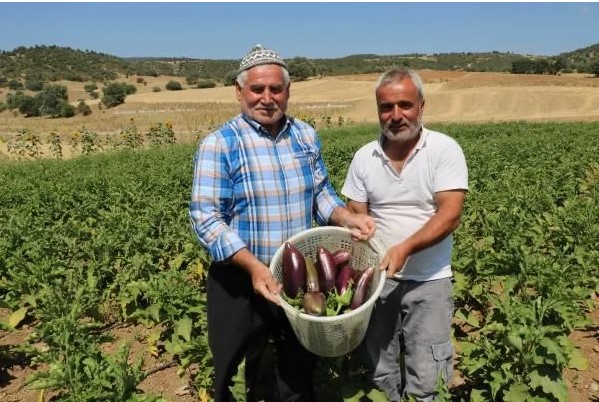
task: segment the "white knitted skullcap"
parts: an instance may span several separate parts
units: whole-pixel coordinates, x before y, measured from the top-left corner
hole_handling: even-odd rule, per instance
[[[241,61],[240,66],[238,71],[239,73],[243,71],[258,65],[275,64],[288,68],[280,56],[276,51],[264,48],[261,44],[256,44],[252,49]]]

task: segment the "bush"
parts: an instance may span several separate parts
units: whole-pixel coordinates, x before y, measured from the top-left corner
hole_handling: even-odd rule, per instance
[[[33,97],[26,95],[20,98],[18,108],[21,113],[28,117],[39,116],[39,108],[35,101]]]
[[[181,83],[180,83],[177,81],[172,80],[168,82],[167,82],[166,86],[165,86],[167,90],[172,90],[170,91],[177,90],[181,90],[183,89]]]
[[[108,108],[117,106],[124,103],[126,96],[136,92],[135,86],[129,84],[112,82],[113,83],[107,83],[102,90],[104,94],[100,102]]]
[[[77,107],[77,113],[79,113],[85,116],[91,115],[92,111],[89,105],[87,105],[84,101],[80,101],[80,102]]]
[[[60,117],[72,117],[76,114],[76,110],[74,106],[66,102],[63,102],[60,109]]]
[[[238,72],[236,71],[238,70],[232,70],[227,73],[226,74],[223,80],[224,85],[226,86],[230,86],[235,85]]]
[[[91,92],[95,91],[99,88],[98,87],[96,83],[92,83],[90,84],[85,84],[84,86],[84,90],[87,92],[91,94]]]
[[[212,88],[216,87],[216,82],[212,81],[214,80],[204,79],[200,79],[197,84],[197,88]]]
[[[301,57],[297,57],[288,62],[288,70],[291,77],[294,81],[301,81],[305,80],[311,76],[316,75],[316,68],[312,62],[306,58]]]
[[[199,73],[191,73],[185,77],[186,81],[186,82],[188,85],[192,85],[197,84],[200,80],[200,78]]]
[[[33,81],[27,81],[25,85],[26,88],[32,91],[33,91],[37,92],[42,90],[44,85],[44,82],[35,80]]]
[[[157,86],[155,86],[152,88],[152,92],[160,92],[161,90],[161,88]]]
[[[14,79],[10,79],[7,84],[9,89],[16,90],[20,90],[24,88],[23,84],[19,81]]]
[[[26,95],[21,91],[17,91],[16,93],[8,93],[6,96],[6,107],[10,110],[16,109],[20,107],[20,104],[28,99],[32,99],[31,97]]]
[[[34,97],[35,105],[38,109],[38,115],[49,115],[53,117],[71,117],[64,115],[69,113],[65,109],[65,104],[68,104],[68,91],[66,87],[61,85],[51,84],[44,86],[43,90]]]

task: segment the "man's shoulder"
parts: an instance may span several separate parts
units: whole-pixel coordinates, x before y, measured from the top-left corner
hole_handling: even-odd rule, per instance
[[[459,146],[458,142],[454,138],[447,134],[441,132],[428,129],[424,128],[426,132],[427,137],[427,141],[431,143],[432,145],[440,147],[451,146]]]
[[[379,140],[377,139],[378,140],[373,140],[363,145],[356,151],[356,155],[362,156],[363,157],[370,156],[374,155],[379,148]]]
[[[311,135],[317,135],[316,131],[314,127],[308,123],[298,118],[294,117],[288,117],[289,122],[291,126],[302,131],[303,132],[308,133]]]
[[[237,135],[242,129],[240,125],[244,122],[240,115],[239,115],[232,118],[218,127],[214,129],[206,135],[206,137],[219,138],[225,138]]]

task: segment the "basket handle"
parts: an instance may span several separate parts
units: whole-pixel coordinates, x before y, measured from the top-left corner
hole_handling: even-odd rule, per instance
[[[367,243],[368,247],[372,250],[378,255],[379,259],[379,260],[383,258],[385,251],[383,244],[377,238],[373,237],[369,239]]]

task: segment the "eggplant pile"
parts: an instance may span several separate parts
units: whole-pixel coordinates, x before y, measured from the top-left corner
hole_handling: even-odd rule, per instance
[[[351,251],[341,249],[331,252],[322,246],[317,246],[315,262],[306,258],[298,249],[288,242],[286,242],[283,249],[282,268],[283,295],[286,302],[307,314],[318,316],[334,316],[359,307],[365,302],[375,269],[371,266],[364,269],[356,269],[350,265]]]

